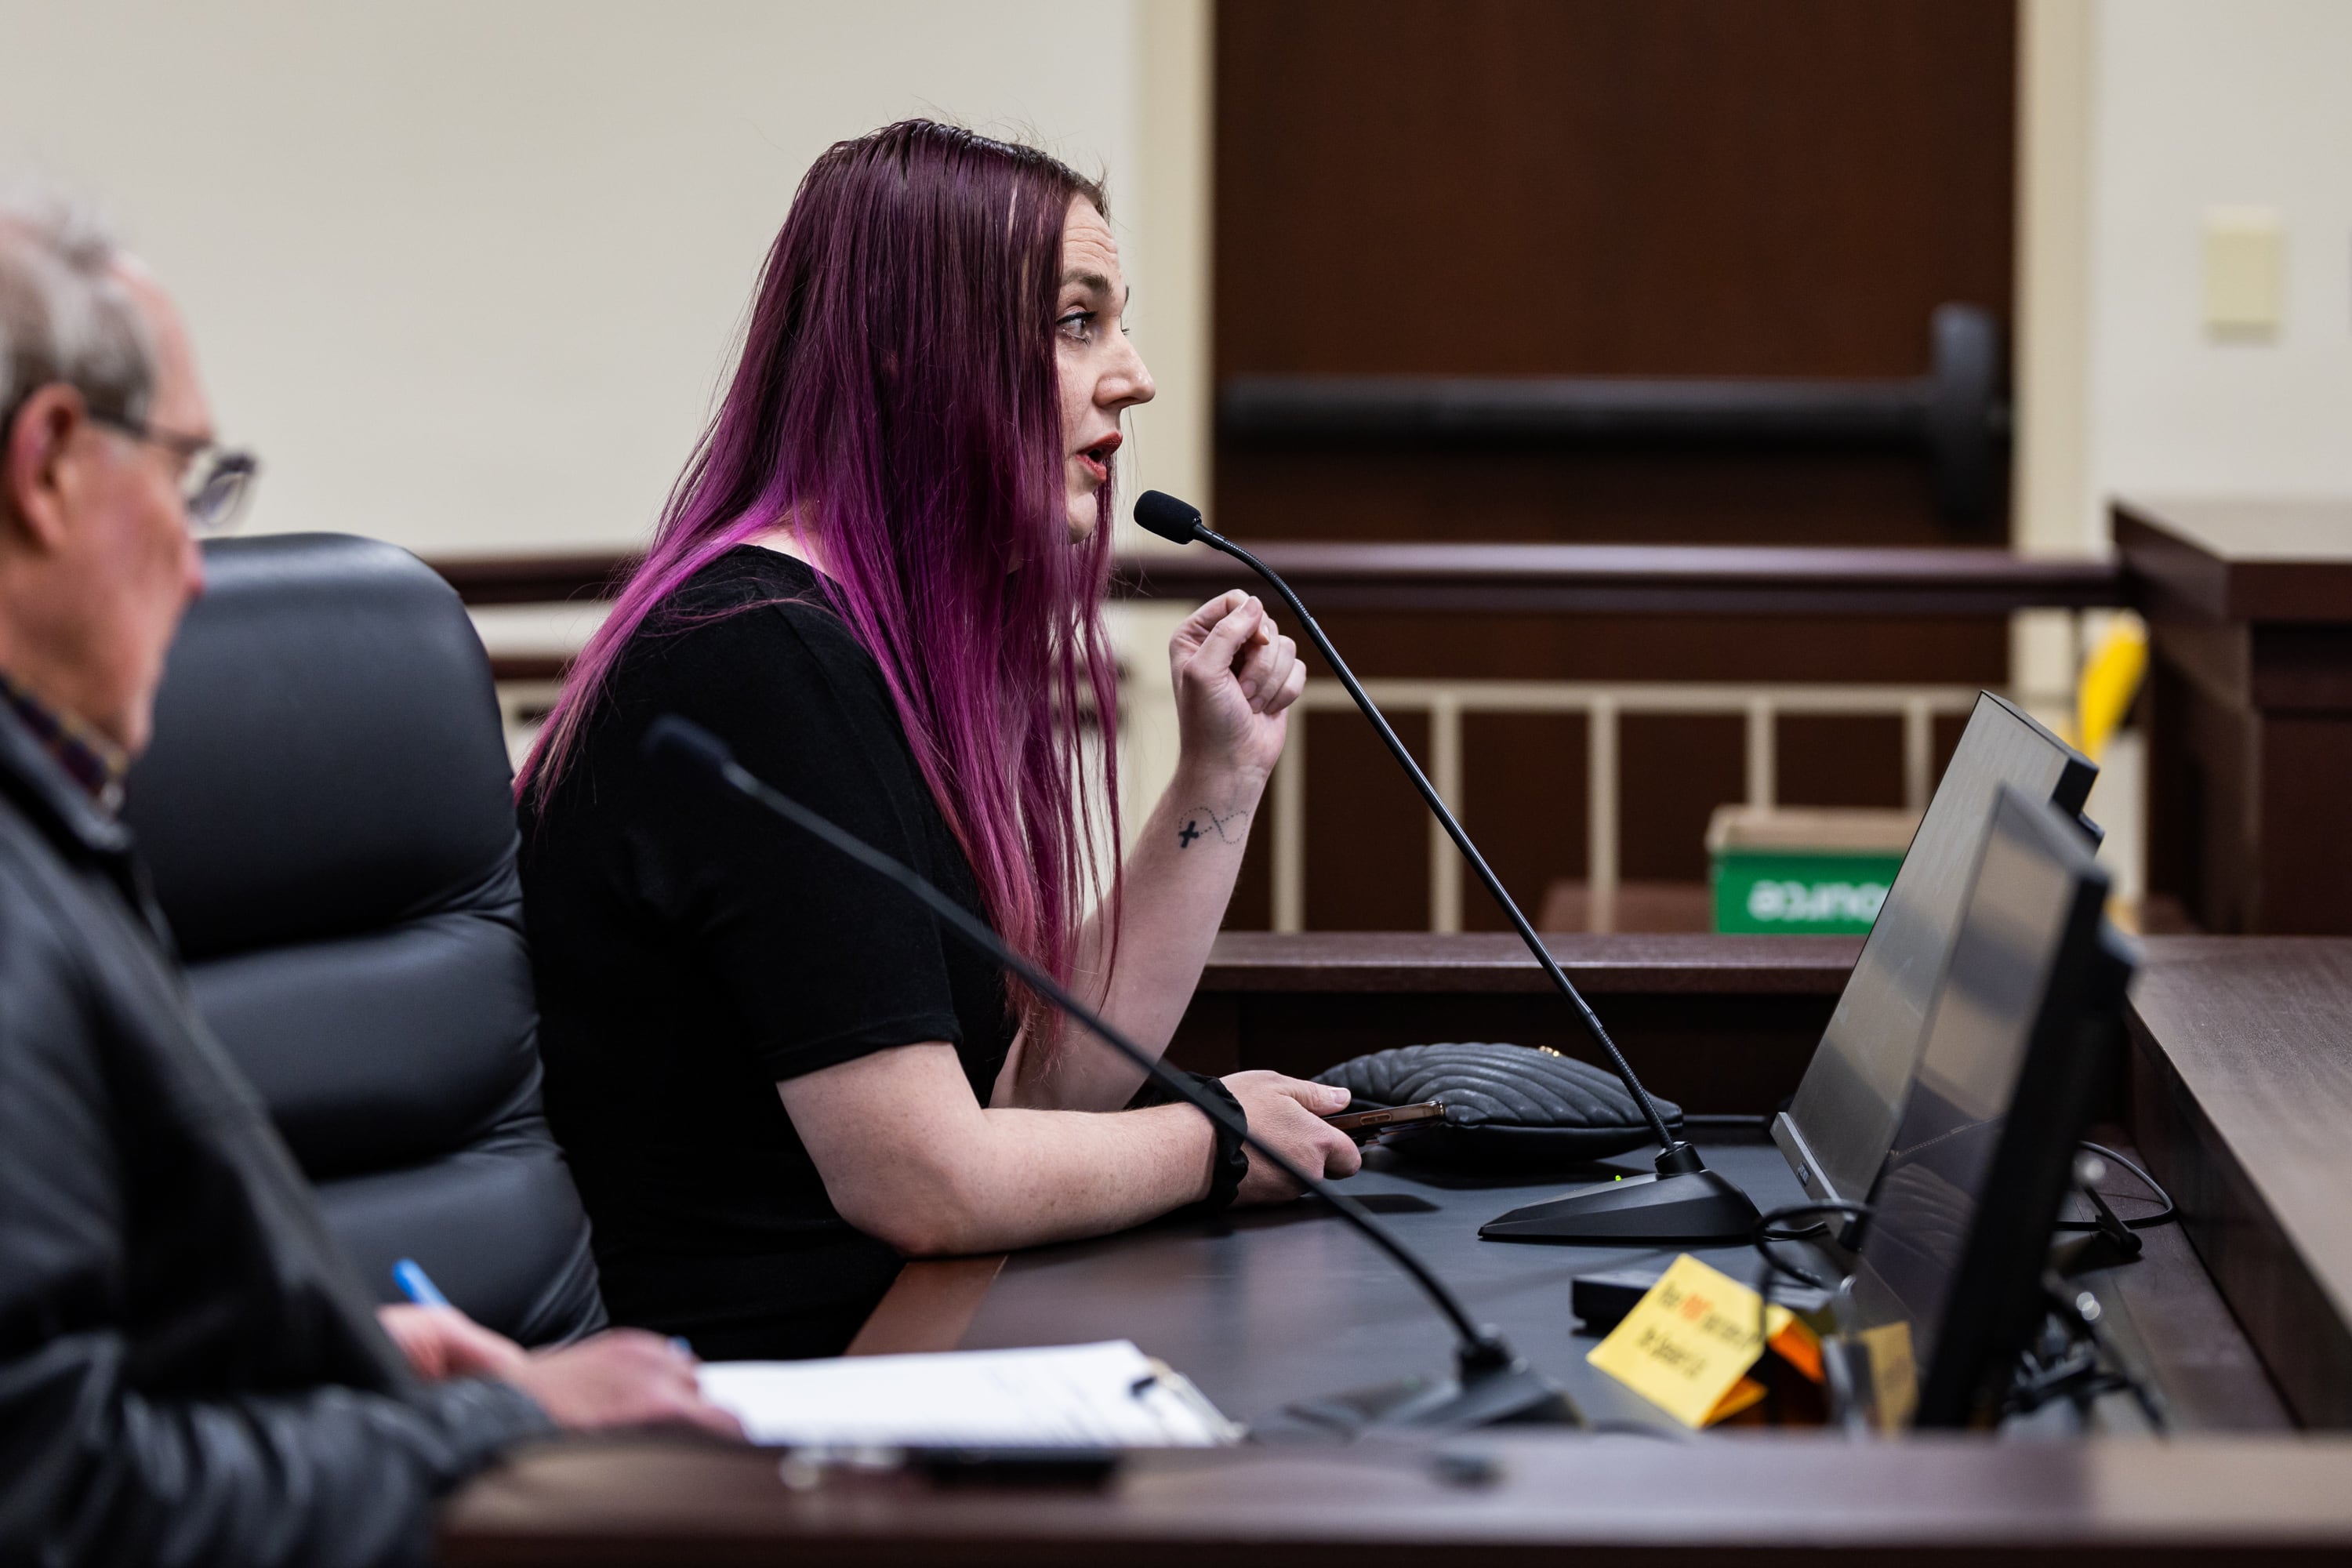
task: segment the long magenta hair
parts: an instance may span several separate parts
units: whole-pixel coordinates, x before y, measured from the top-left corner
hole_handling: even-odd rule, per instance
[[[646,555],[580,656],[516,780],[517,798],[541,808],[579,746],[623,648],[685,582],[727,550],[788,522],[814,549],[824,599],[879,664],[917,761],[976,875],[991,922],[1011,945],[1066,982],[1085,908],[1104,883],[1095,845],[1118,843],[1115,668],[1100,616],[1109,572],[1110,486],[1087,541],[1069,541],[1054,326],[1065,216],[1075,196],[1105,208],[1103,190],[1045,153],[927,121],[908,121],[831,147],[805,174],[765,263],[732,383],[675,487]],[[1059,1032],[1017,985],[1014,1005],[1048,1041]],[[1091,766],[1077,731],[1090,712],[1104,740]]]

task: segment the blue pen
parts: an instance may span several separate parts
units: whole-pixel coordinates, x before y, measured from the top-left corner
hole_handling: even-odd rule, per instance
[[[421,1307],[448,1309],[452,1305],[436,1286],[421,1266],[412,1259],[404,1258],[394,1264],[392,1272],[396,1285],[412,1302]]]

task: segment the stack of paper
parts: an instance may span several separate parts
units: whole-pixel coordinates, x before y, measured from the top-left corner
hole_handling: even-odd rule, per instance
[[[1146,1356],[1129,1341],[1074,1346],[788,1362],[706,1363],[698,1373],[704,1397],[737,1416],[756,1444],[798,1447],[1212,1447],[1237,1442],[1240,1433],[1181,1375]]]

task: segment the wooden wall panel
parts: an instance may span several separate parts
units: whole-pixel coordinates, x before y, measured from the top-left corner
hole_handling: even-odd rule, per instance
[[[2007,323],[2011,305],[2016,14],[2006,0],[1224,0],[1217,14],[1214,355],[1219,377],[1258,372],[1903,377],[1927,369],[1928,311],[1946,300],[1979,303]],[[1216,492],[1222,527],[1254,536],[1559,538],[1892,542],[1938,538],[1921,470],[1897,458],[1392,454],[1250,452],[1221,448]]]
[[[1360,715],[1350,711],[1308,713],[1310,805],[1305,829],[1308,867],[1306,919],[1308,929],[1322,931],[1427,930],[1428,920],[1427,812],[1412,785]],[[1399,713],[1390,717],[1398,736],[1426,770],[1428,725],[1425,714]]]
[[[1927,370],[1928,313],[1951,300],[2011,317],[2016,5],[1998,0],[1220,0],[1216,18],[1213,354],[1216,373],[1903,377]],[[1952,542],[1933,513],[1925,465],[1895,453],[1286,449],[1219,441],[1212,521],[1236,538],[1897,544]],[[2006,682],[2009,648],[2004,619],[1333,615],[1323,624],[1366,677],[1615,680]],[[1309,766],[1308,926],[1423,925],[1426,855],[1366,849],[1410,845],[1404,792],[1354,717],[1318,718]],[[1469,733],[1466,803],[1493,860],[1532,907],[1549,879],[1583,876],[1581,738],[1480,722]],[[1625,879],[1703,879],[1706,814],[1745,792],[1738,721],[1661,719],[1630,721],[1622,742]],[[1782,738],[1780,789],[1790,802],[1900,804],[1900,747],[1885,722],[1800,722]],[[1259,833],[1229,924],[1266,923],[1268,836]],[[1465,896],[1465,922],[1487,926],[1484,900]]]
[[[1532,921],[1539,921],[1547,889],[1554,879],[1581,879],[1588,872],[1587,722],[1581,715],[1473,714],[1463,719],[1464,797],[1457,813],[1513,898]],[[1505,931],[1508,922],[1465,867],[1463,873],[1463,929],[1470,931]]]
[[[1622,841],[1619,875],[1627,882],[1704,882],[1708,871],[1703,836],[1715,807],[1745,797],[1745,721],[1737,716],[1625,715],[1619,719]]]
[[[1890,716],[1782,714],[1777,725],[1775,792],[1780,805],[1794,806],[1900,807],[1904,803],[1902,720]]]

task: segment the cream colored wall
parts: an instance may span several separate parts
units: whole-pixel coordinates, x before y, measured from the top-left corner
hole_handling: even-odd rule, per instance
[[[42,172],[99,194],[190,313],[224,432],[260,451],[266,468],[247,531],[331,530],[377,535],[429,554],[627,546],[644,536],[709,409],[762,255],[803,170],[825,144],[906,115],[927,114],[1038,141],[1087,172],[1106,171],[1134,302],[1129,323],[1162,390],[1130,423],[1128,483],[1203,495],[1208,460],[1209,0],[704,0],[664,5],[608,0],[406,0],[398,5],[0,2],[0,172]],[[1141,605],[1115,609],[1112,632],[1129,680],[1124,806],[1139,821],[1175,764],[1175,732],[1163,651],[1180,611]],[[484,637],[502,651],[576,647],[596,615],[578,607],[482,612]],[[1159,544],[1123,524],[1127,546]]]
[[[2352,494],[2352,195],[2345,157],[2352,132],[2352,5],[2326,0],[2026,0],[2021,12],[2015,542],[2031,552],[2101,552],[2108,547],[2105,501],[2116,494]],[[2203,321],[2201,226],[2209,208],[2250,206],[2276,210],[2285,232],[2284,320],[2269,337],[2218,336]],[[2062,716],[2079,645],[2072,616],[2019,616],[2014,681],[2046,716]],[[2090,811],[2108,825],[2121,891],[2138,888],[2142,758],[2128,734],[2107,758]]]
[[[2352,5],[2331,0],[2102,0],[2096,21],[2091,221],[2087,464],[2093,494],[2352,494]],[[2281,329],[2269,340],[2227,341],[2207,331],[2201,318],[2200,221],[2209,207],[2250,205],[2275,209],[2285,226],[2284,309]],[[2095,511],[2085,521],[2094,538],[2104,538],[2105,521]]]
[[[2012,538],[2019,548],[2037,552],[2084,549],[2087,496],[2084,434],[2087,367],[2087,316],[2093,0],[2026,0],[2021,8],[2017,216],[2017,330],[2012,380],[2019,417],[2013,451]]]
[[[1177,395],[1136,420],[1139,468],[1198,488],[1200,421],[1182,384],[1200,374],[1203,266],[1191,212],[1205,174],[1186,138],[1205,136],[1205,107],[1166,99],[1192,79],[1154,67],[1206,26],[1201,0],[701,0],[660,5],[609,0],[410,0],[384,5],[0,0],[0,171],[34,167],[99,191],[190,312],[225,431],[260,450],[268,468],[248,528],[351,530],[432,552],[496,552],[627,543],[646,531],[704,417],[762,253],[806,164],[830,142],[913,113],[1034,136],[1085,170],[1107,169],[1136,300],[1132,327]]]
[[[1158,488],[1207,505],[1212,445],[1211,324],[1212,10],[1209,0],[1145,0],[1141,13],[1138,207],[1150,247],[1157,331],[1137,336],[1160,387],[1156,400],[1134,416],[1137,489]],[[1179,744],[1173,695],[1167,673],[1167,644],[1191,606],[1148,601],[1114,605],[1110,634],[1127,678],[1122,688],[1121,808],[1130,837],[1163,792],[1177,765]],[[1178,549],[1123,521],[1119,545],[1131,555]]]
[[[2095,41],[2094,0],[2024,0],[2020,11],[2018,105],[2016,324],[2013,350],[2012,543],[2021,552],[2078,555],[2094,550],[2086,445],[2087,405],[2093,52]],[[2018,694],[2048,721],[2060,717],[2071,696],[2078,651],[2076,617],[2063,612],[2024,612],[2012,618],[2011,682]]]

